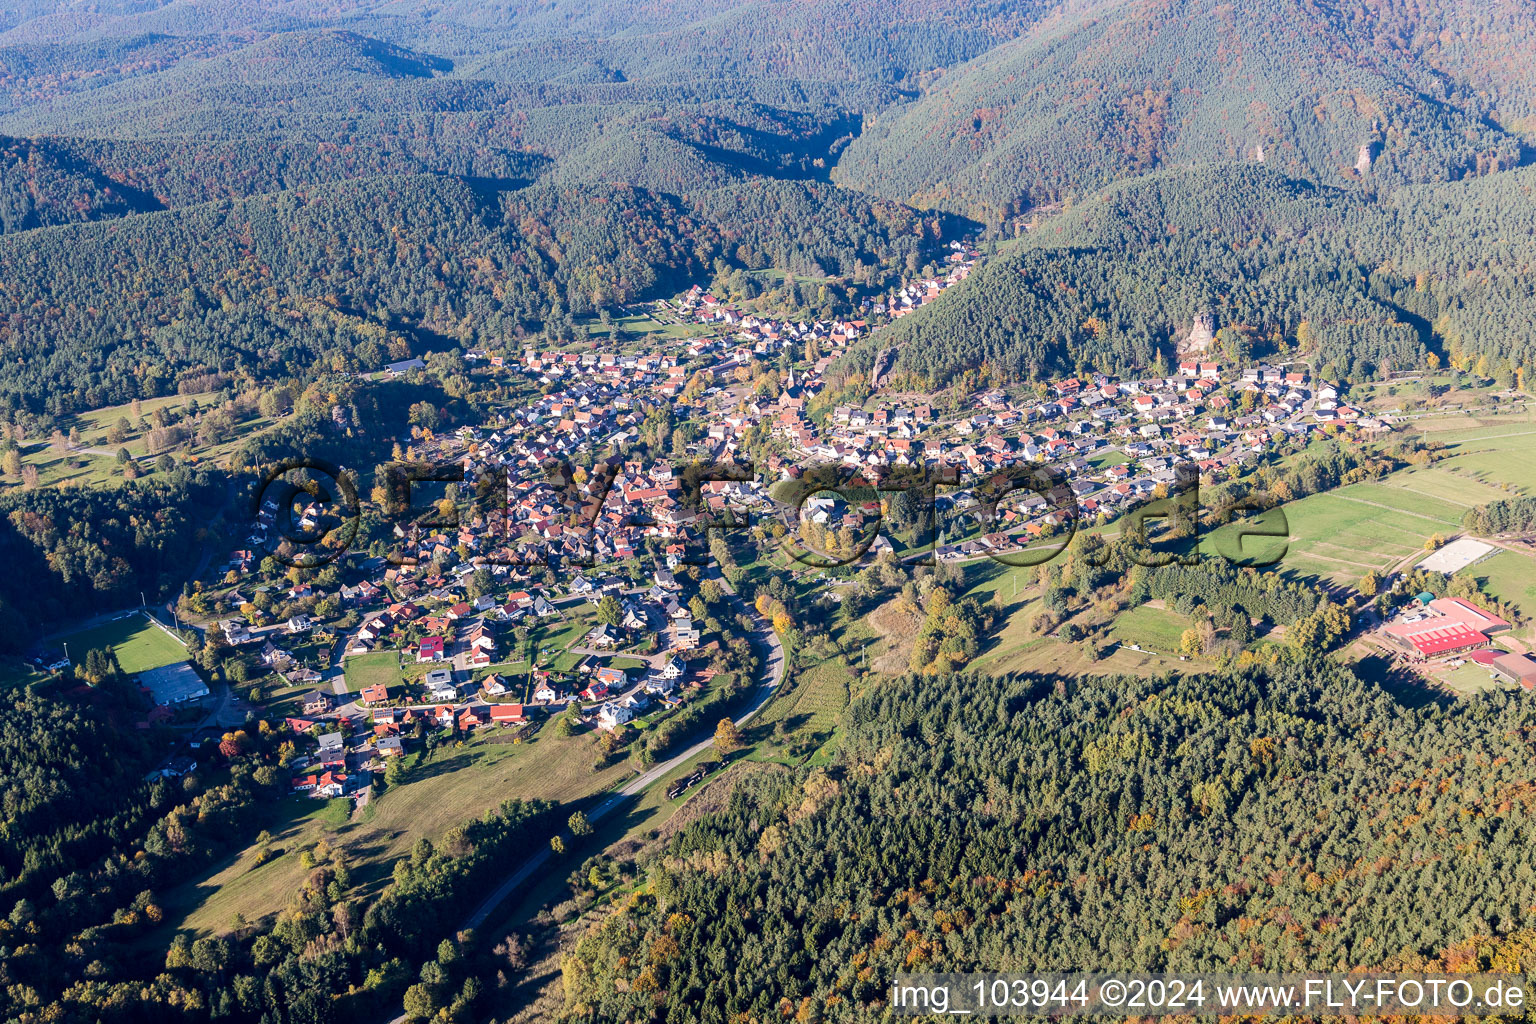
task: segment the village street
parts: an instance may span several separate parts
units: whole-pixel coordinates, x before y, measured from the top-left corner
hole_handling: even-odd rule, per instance
[[[776,634],[757,612],[744,604],[726,579],[715,570],[709,577],[718,583],[739,614],[749,614],[758,625],[750,637],[756,647],[767,650],[760,671],[759,684],[735,719],[737,725],[746,725],[774,694],[782,681],[785,670],[784,649]],[[652,766],[586,812],[589,821],[599,821],[650,787],[672,771],[710,747],[714,738],[710,736],[700,740],[675,756]],[[479,928],[509,896],[544,868],[554,858],[551,849],[544,847],[527,858],[463,920],[459,930]],[[404,1024],[407,1015],[401,1013],[389,1024]]]

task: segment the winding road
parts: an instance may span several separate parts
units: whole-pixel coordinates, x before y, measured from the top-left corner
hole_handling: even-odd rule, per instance
[[[759,625],[749,636],[756,645],[767,650],[761,669],[761,677],[748,705],[734,720],[742,726],[755,716],[777,689],[783,678],[785,669],[784,650],[777,636],[757,612],[742,602],[728,581],[716,571],[709,577],[715,580],[739,614],[749,614]],[[710,747],[714,741],[710,735],[665,761],[656,764],[604,799],[587,813],[588,821],[598,821],[643,792],[673,770]],[[479,928],[509,896],[536,874],[552,859],[552,852],[547,846],[527,858],[461,922],[458,931]],[[402,1024],[409,1018],[402,1012],[389,1023]]]
[[[754,642],[769,651],[762,664],[762,676],[748,707],[735,719],[739,726],[752,719],[772,695],[782,680],[785,668],[783,647],[778,638],[756,613],[741,602],[727,580],[715,573],[712,577],[740,612],[748,611],[760,624],[751,636]],[[595,822],[651,786],[674,769],[711,746],[713,736],[703,739],[665,761],[657,763],[596,806],[586,816]],[[516,889],[550,858],[550,851],[545,849],[529,858],[476,908],[461,925],[461,930],[478,927]]]

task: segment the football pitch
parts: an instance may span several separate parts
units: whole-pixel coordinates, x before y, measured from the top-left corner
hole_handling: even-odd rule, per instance
[[[80,665],[90,650],[111,648],[123,672],[130,675],[186,660],[188,651],[182,645],[141,614],[134,614],[59,638],[59,643],[66,646],[71,660]]]

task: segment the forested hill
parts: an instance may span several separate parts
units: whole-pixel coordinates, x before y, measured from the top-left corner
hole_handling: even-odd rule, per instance
[[[918,383],[940,385],[970,371],[1013,381],[1093,370],[1140,373],[1169,366],[1196,313],[1210,310],[1218,321],[1218,357],[1240,362],[1255,356],[1310,356],[1325,375],[1361,379],[1446,361],[1510,381],[1536,371],[1536,347],[1523,325],[1536,316],[1536,291],[1527,272],[1536,256],[1536,169],[1521,169],[1472,181],[1402,188],[1380,197],[1293,180],[1256,165],[1156,172],[1105,188],[1003,253],[961,285],[846,357],[838,371],[867,371],[880,348],[897,347],[896,371],[912,374]]]
[[[548,3],[333,5],[302,0],[282,4],[18,5],[0,19],[0,130],[32,139],[66,170],[34,166],[0,149],[0,232],[385,174],[453,174],[515,188],[543,175],[558,183],[625,184],[676,194],[770,179],[825,180],[843,147],[859,132],[863,111],[889,104],[936,68],[965,61],[1030,27],[1052,5],[1044,0],[997,0],[959,7],[930,0],[697,0],[682,4],[559,0]]]
[[[1362,179],[1380,185],[1451,180],[1517,165],[1528,156],[1529,103],[1536,84],[1529,62],[1518,73],[1509,58],[1512,40],[1536,38],[1536,16],[1496,0],[1455,5],[1458,16],[1428,14],[1420,4],[1387,0],[1358,10],[1299,0],[1119,0],[1081,6],[945,75],[916,103],[882,112],[839,164],[840,181],[903,201],[938,206],[981,220],[994,220],[1156,167],[1215,161],[1260,159],[1286,173],[1333,185]],[[1488,53],[1471,46],[1443,47],[1430,29],[1438,20],[1500,40]],[[1372,157],[1368,170],[1355,170],[1364,146]]]
[[[0,347],[0,411],[62,412],[166,392],[183,373],[215,369],[262,378],[377,366],[395,331],[475,345],[571,328],[571,317],[647,296],[729,265],[894,285],[911,251],[935,240],[934,209],[1014,235],[1050,201],[1078,209],[900,327],[898,371],[937,385],[968,371],[1015,379],[1087,368],[1151,368],[1199,309],[1216,312],[1229,355],[1304,352],[1343,376],[1366,376],[1449,358],[1511,372],[1534,364],[1518,319],[1529,309],[1528,237],[1500,227],[1528,221],[1527,136],[1536,130],[1536,76],[1520,58],[1536,40],[1536,16],[1517,0],[1470,0],[1449,10],[1417,0],[1376,0],[1348,9],[1302,0],[1073,0],[997,0],[959,5],[930,0],[697,0],[616,4],[600,0],[334,4],[255,1],[229,4],[17,4],[0,16],[0,172]]]
[[[569,80],[598,79],[779,78],[804,81],[895,82],[931,68],[964,60],[1025,29],[1054,5],[1043,0],[991,0],[959,5],[933,0],[697,0],[614,3],[603,0],[515,0],[331,4],[308,0],[280,3],[219,4],[215,11],[195,4],[102,5],[51,12],[44,4],[10,13],[16,26],[0,35],[0,45],[17,46],[30,83],[41,77],[28,48],[50,47],[48,63],[90,64],[67,44],[105,37],[133,41],[132,54],[143,65],[158,57],[164,67],[180,57],[217,55],[232,49],[215,41],[220,34],[250,40],[288,31],[353,30],[386,43],[405,75],[449,70],[436,63],[414,61],[408,54],[438,54],[457,68],[467,59],[478,76],[540,81],[561,76],[546,72],[556,61]],[[184,46],[179,54],[156,35],[206,39],[201,52]],[[122,78],[137,77],[127,55],[107,52]]]
[[[1447,708],[1406,709],[1337,666],[1157,680],[953,677],[888,680],[854,705],[837,759],[829,767],[755,776],[739,784],[726,807],[685,827],[645,867],[639,889],[592,929],[563,964],[567,1019],[694,1019],[706,1022],[781,1019],[816,1006],[830,1019],[880,1019],[891,976],[900,971],[1280,971],[1311,967],[1428,970],[1496,960],[1514,970],[1531,969],[1536,881],[1527,868],[1528,808],[1536,787],[1530,743],[1536,709],[1518,693],[1491,694]]]
[[[498,113],[583,103],[600,109],[600,120],[623,120],[628,104],[649,102],[688,106],[715,99],[805,109],[831,101],[848,111],[888,101],[933,69],[967,60],[1028,27],[1052,5],[1042,0],[997,0],[959,6],[930,0],[721,0],[684,4],[618,4],[588,0],[562,0],[548,4],[450,5],[390,4],[387,11],[313,3],[218,5],[226,26],[201,21],[192,4],[106,18],[79,10],[72,19],[38,18],[0,36],[0,81],[12,85],[0,103],[0,120],[18,132],[138,138],[249,136],[274,132],[317,139],[356,128],[388,134],[417,114],[492,120]],[[152,58],[130,45],[143,32],[172,34],[190,43],[178,51],[155,46]],[[70,45],[95,40],[99,50],[93,59]]]
[[[0,233],[113,217],[158,208],[158,202],[128,185],[113,180],[88,161],[80,159],[54,140],[30,140],[0,136]]]
[[[722,259],[809,273],[842,273],[904,261],[934,227],[909,211],[825,184],[773,181],[675,197],[622,185],[536,186],[488,193],[457,179],[421,175],[377,177],[294,190],[233,202],[215,202],[108,222],[47,228],[0,237],[0,348],[7,356],[0,377],[0,410],[54,414],[173,392],[185,372],[223,371],[238,377],[308,377],[333,369],[374,370],[403,354],[390,340],[416,328],[471,344],[507,344],[527,329],[537,329],[683,285]]]

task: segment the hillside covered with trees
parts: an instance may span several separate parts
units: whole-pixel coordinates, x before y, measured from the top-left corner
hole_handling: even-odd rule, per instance
[[[1154,680],[954,677],[888,679],[854,705],[836,762],[824,767],[757,775],[738,784],[725,807],[684,827],[650,860],[635,891],[589,931],[563,963],[566,1020],[672,1020],[682,1008],[701,1021],[790,1018],[808,1006],[855,1019],[878,1016],[896,971],[1280,971],[1312,968],[1461,969],[1494,961],[1518,970],[1531,964],[1533,887],[1523,854],[1533,778],[1528,740],[1535,712],[1516,692],[1440,708],[1406,709],[1342,669],[1314,667]]]
[[[775,181],[678,197],[623,185],[586,186],[539,184],[512,191],[486,192],[451,176],[415,175],[356,179],[232,201],[215,201],[139,217],[0,235],[0,268],[9,283],[0,296],[0,344],[10,357],[0,378],[0,407],[55,414],[174,392],[181,377],[213,370],[258,378],[309,378],[332,369],[375,370],[410,353],[409,345],[391,350],[387,327],[440,335],[468,345],[506,344],[526,333],[677,287],[712,268],[715,260],[825,274],[904,263],[906,255],[932,243],[933,224],[900,207],[821,183]]]
[[[1258,164],[1161,171],[1107,187],[1007,248],[945,298],[913,314],[845,359],[844,370],[866,370],[885,346],[897,348],[896,371],[912,373],[918,385],[941,385],[972,370],[1000,380],[1024,380],[1096,369],[1119,373],[1165,371],[1198,312],[1212,312],[1220,328],[1213,356],[1230,362],[1306,356],[1327,376],[1358,380],[1448,363],[1514,384],[1535,379],[1536,351],[1520,325],[1536,314],[1536,299],[1526,270],[1535,256],[1536,171],[1521,169],[1462,183],[1405,187],[1374,199],[1354,189],[1325,187],[1286,177]]]
[[[225,4],[198,14],[185,5],[19,6],[0,27],[0,313],[0,407],[52,415],[173,391],[183,375],[213,372],[301,381],[332,370],[377,369],[395,337],[411,355],[434,345],[498,345],[537,332],[569,333],[570,320],[726,271],[770,268],[884,288],[911,274],[936,238],[970,230],[1008,238],[1063,204],[1074,208],[973,284],[902,327],[899,369],[936,385],[969,368],[1012,379],[1091,366],[1151,366],[1200,309],[1237,328],[1234,352],[1299,351],[1354,377],[1441,359],[1513,372],[1532,362],[1516,325],[1528,316],[1528,233],[1502,229],[1529,220],[1529,145],[1536,87],[1518,56],[1536,35],[1536,17],[1510,0],[1443,6],[1384,0],[1345,10],[1300,0],[1097,0],[1063,7],[1031,0],[950,6],[927,0],[698,0],[685,4],[511,1],[486,5]]]
[[[1297,0],[1260,0],[1236,5],[1207,0],[1120,0],[1072,7],[1025,35],[945,74],[918,102],[883,111],[838,166],[840,179],[894,198],[994,221],[1159,167],[1218,161],[1262,162],[1285,173],[1331,185],[1365,180],[1374,185],[1453,180],[1516,166],[1529,155],[1521,129],[1536,78],[1515,72],[1494,54],[1508,51],[1509,36],[1531,38],[1531,17],[1498,2],[1456,5],[1457,15],[1426,12],[1430,5],[1386,2],[1367,12]],[[1437,21],[1502,39],[1492,55],[1470,47],[1442,48],[1431,28]],[[1507,95],[1510,127],[1499,125],[1494,112]],[[1416,58],[1425,49],[1435,52],[1436,63]]]

